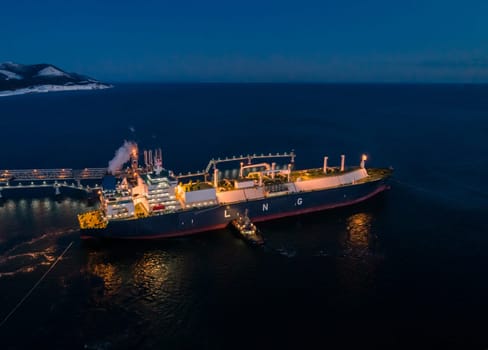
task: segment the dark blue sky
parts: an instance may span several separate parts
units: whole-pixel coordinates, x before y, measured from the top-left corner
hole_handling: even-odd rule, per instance
[[[252,81],[293,82],[297,81],[338,82],[488,82],[488,0],[402,1],[381,0],[293,1],[210,1],[171,1],[53,0],[3,1],[0,7],[0,60],[24,63],[52,63],[68,71],[74,71],[111,81]]]

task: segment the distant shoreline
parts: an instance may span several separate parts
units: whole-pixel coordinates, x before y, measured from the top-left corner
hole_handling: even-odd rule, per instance
[[[3,97],[19,95],[34,93],[41,93],[54,92],[67,91],[90,90],[97,90],[102,89],[113,88],[113,85],[110,85],[98,83],[91,83],[89,84],[84,84],[62,85],[58,85],[48,84],[35,86],[13,90],[8,90],[0,91],[0,97]]]

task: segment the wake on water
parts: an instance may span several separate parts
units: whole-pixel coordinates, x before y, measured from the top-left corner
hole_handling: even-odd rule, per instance
[[[0,256],[0,278],[13,276],[24,273],[31,273],[44,266],[51,265],[56,258],[56,254],[60,248],[56,240],[60,237],[65,236],[77,231],[76,226],[64,229],[45,233],[28,241],[22,242],[9,249]]]

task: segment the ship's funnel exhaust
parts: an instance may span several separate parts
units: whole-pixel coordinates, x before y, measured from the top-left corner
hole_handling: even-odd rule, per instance
[[[134,143],[131,148],[130,159],[131,157],[131,167],[133,171],[136,171],[138,168],[138,157],[139,155],[137,145]]]
[[[345,155],[341,155],[341,166],[340,171],[343,172],[345,168]]]
[[[137,148],[137,144],[133,142],[129,141],[124,141],[124,144],[116,151],[113,159],[109,161],[108,168],[108,173],[114,174],[118,171],[122,169],[123,165],[130,160],[134,160],[133,153],[137,157]],[[136,164],[135,162],[137,168],[137,158],[136,159]],[[132,162],[130,163],[133,165],[135,164]]]

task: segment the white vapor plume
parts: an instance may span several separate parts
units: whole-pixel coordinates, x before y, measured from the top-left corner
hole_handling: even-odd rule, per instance
[[[115,152],[115,155],[113,159],[109,161],[108,168],[109,173],[113,174],[117,171],[121,169],[124,163],[128,162],[130,159],[131,153],[134,148],[137,148],[137,144],[133,142],[125,140],[123,145]]]

